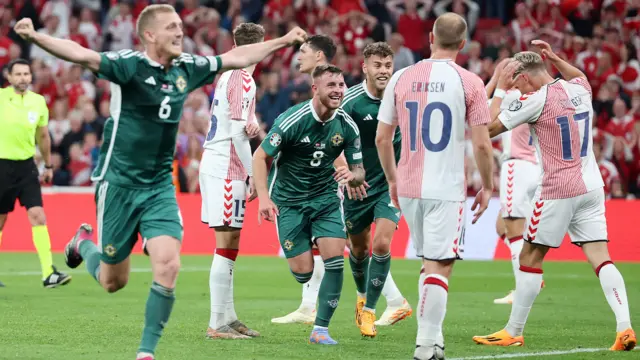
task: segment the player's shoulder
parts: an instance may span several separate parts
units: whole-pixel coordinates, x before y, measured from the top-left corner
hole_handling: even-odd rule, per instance
[[[311,104],[311,100],[307,100],[291,107],[277,117],[274,123],[274,127],[276,125],[284,132],[301,123],[304,123],[303,119],[307,116],[312,116],[310,104]]]
[[[338,108],[336,116],[338,121],[342,122],[343,128],[344,128],[349,131],[352,131],[359,135],[359,129],[356,122],[354,120],[343,108]]]
[[[40,94],[33,91],[29,91],[28,93],[35,103],[37,103],[41,106],[47,106],[46,104],[46,100],[44,96]]]
[[[569,80],[565,80],[561,79],[559,81],[563,82],[565,86],[570,89],[570,92],[576,93],[580,95],[591,95],[592,91],[591,86],[588,80],[582,77],[577,77]]]
[[[194,68],[210,68],[213,70],[216,68],[220,68],[218,60],[214,57],[207,56],[207,57],[189,53],[184,52],[171,62],[173,66],[183,68],[189,70]],[[217,62],[213,65],[212,62]]]
[[[475,73],[459,65],[453,61],[446,62],[452,70],[457,73],[464,86],[465,85],[470,85],[484,90],[484,81]],[[467,86],[464,87],[467,88]]]
[[[102,53],[107,60],[114,61],[125,62],[135,64],[145,61],[147,59],[144,53],[136,50],[128,49],[123,49],[115,51],[107,51]]]
[[[360,83],[348,89],[344,96],[341,106],[341,108],[347,110],[345,111],[350,111],[355,105],[358,101],[362,99],[366,95],[363,83]]]

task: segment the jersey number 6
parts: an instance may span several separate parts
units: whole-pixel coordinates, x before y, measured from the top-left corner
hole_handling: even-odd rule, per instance
[[[452,114],[449,106],[441,102],[432,102],[425,107],[422,116],[422,141],[426,149],[432,152],[438,152],[442,151],[448,146],[451,137],[452,121]],[[413,152],[417,151],[417,146],[416,142],[419,105],[418,101],[406,101],[405,106],[409,111],[409,124],[410,150]],[[430,134],[432,115],[435,110],[439,110],[442,115],[442,134],[438,142],[431,142]]]
[[[169,104],[170,98],[169,96],[165,96],[160,106],[158,115],[160,119],[168,119],[171,113],[171,108]]]

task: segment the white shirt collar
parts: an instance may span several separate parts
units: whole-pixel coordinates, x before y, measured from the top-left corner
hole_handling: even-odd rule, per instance
[[[339,110],[340,109],[336,109],[331,117],[325,121],[321,120],[318,114],[317,114],[313,105],[313,100],[312,98],[309,102],[309,104],[311,111],[312,115],[316,121],[320,122],[321,123],[327,123],[335,118]]]
[[[368,91],[367,83],[366,79],[362,82],[362,86],[365,92],[368,97],[374,100],[377,100],[379,101],[382,100],[376,97]]]

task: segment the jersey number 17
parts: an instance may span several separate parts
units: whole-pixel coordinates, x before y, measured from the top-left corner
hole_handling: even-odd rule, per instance
[[[555,119],[560,129],[561,137],[562,154],[563,160],[574,160],[574,155],[572,152],[572,143],[570,126],[571,126],[569,117],[565,116],[561,116]],[[589,112],[576,113],[572,116],[572,120],[579,124],[582,121],[584,121],[584,128],[581,148],[580,157],[585,157],[588,153],[589,138],[590,130],[590,121]]]

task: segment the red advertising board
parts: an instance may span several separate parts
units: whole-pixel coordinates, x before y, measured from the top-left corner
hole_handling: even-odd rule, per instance
[[[53,251],[60,252],[82,222],[86,222],[95,226],[95,205],[92,194],[55,193],[44,195],[44,205],[51,238]],[[615,261],[640,261],[640,242],[635,222],[640,220],[640,201],[621,201],[607,201],[607,214],[610,243],[610,253]],[[496,236],[494,223],[500,206],[495,199],[480,223],[472,226],[467,225],[465,245],[465,258],[486,260],[510,258],[509,251]],[[212,254],[215,248],[214,231],[200,221],[200,195],[180,194],[178,200],[184,222],[183,254]],[[258,209],[256,201],[247,204],[245,220],[240,250],[242,254],[249,255],[278,256],[280,247],[277,238],[274,224],[266,222],[258,224],[257,218]],[[16,207],[16,211],[10,214],[2,236],[2,244],[0,251],[33,251],[30,226],[24,209]],[[392,256],[401,258],[412,257],[410,235],[405,223],[402,221],[392,244]],[[552,260],[580,260],[584,258],[579,248],[566,243],[563,247],[550,251],[548,258]]]

